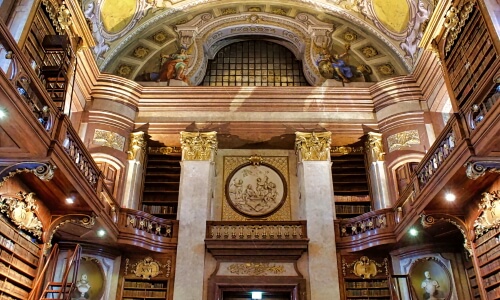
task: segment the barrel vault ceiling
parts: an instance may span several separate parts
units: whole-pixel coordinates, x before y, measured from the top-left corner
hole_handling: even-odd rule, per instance
[[[83,0],[82,9],[91,28],[96,45],[93,50],[100,71],[134,79],[143,73],[159,71],[161,54],[176,53],[181,46],[188,48],[188,54],[193,56],[187,71],[190,78],[190,85],[200,84],[207,63],[221,48],[246,36],[258,36],[288,47],[302,63],[307,79],[311,85],[321,85],[324,80],[313,63],[323,47],[334,53],[341,54],[349,44],[349,63],[357,67],[363,66],[371,71],[370,80],[375,82],[396,76],[410,73],[413,69],[419,54],[418,46],[435,4],[432,0],[295,0],[281,1],[274,0],[260,1],[187,0]]]

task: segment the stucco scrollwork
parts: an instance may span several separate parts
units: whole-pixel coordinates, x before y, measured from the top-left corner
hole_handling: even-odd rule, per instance
[[[445,51],[445,55],[450,51],[458,37],[462,29],[465,25],[465,21],[468,19],[470,14],[474,8],[475,1],[471,1],[458,8],[456,7],[451,7],[446,14],[444,26],[447,28],[446,34]]]
[[[131,266],[132,268],[132,273],[134,273],[137,277],[141,277],[145,279],[148,279],[153,278],[164,273],[159,269],[163,268],[167,268],[167,264],[163,265],[158,261],[156,261],[152,258],[151,257],[147,257],[144,259],[139,261]]]
[[[418,130],[409,130],[390,135],[387,139],[387,140],[389,148],[389,152],[395,151],[405,147],[411,147],[411,145],[416,145],[420,144],[420,140]]]
[[[347,274],[347,270],[351,269],[350,272],[351,273],[362,278],[367,279],[377,276],[377,274],[384,272],[383,268],[385,268],[385,274],[388,275],[388,261],[386,257],[381,264],[371,259],[366,256],[362,256],[355,261],[351,263],[347,263],[343,258],[342,263],[342,271],[344,276],[348,275]]]
[[[122,151],[124,150],[125,138],[119,134],[114,132],[108,131],[107,130],[95,129],[93,139],[93,143],[99,145],[106,147],[109,147],[117,150]]]
[[[295,145],[296,152],[300,153],[301,160],[306,161],[325,161],[329,160],[330,150],[331,136],[331,132],[321,132],[317,133],[313,132],[312,133],[302,132],[295,132],[296,136]]]
[[[15,195],[18,197],[10,197],[0,196],[0,211],[7,214],[7,215],[16,226],[20,229],[28,231],[32,233],[36,236],[40,238],[42,234],[42,224],[35,214],[36,213],[37,205],[35,204],[34,193],[32,192],[30,193],[20,192]]]
[[[215,131],[209,132],[189,132],[181,131],[181,138],[182,156],[183,160],[197,160],[201,161],[212,160],[217,150],[218,143],[217,140],[217,134]]]
[[[228,272],[239,275],[258,276],[264,276],[269,274],[267,273],[277,274],[281,274],[285,272],[285,269],[283,265],[274,264],[266,263],[238,263],[228,266]]]

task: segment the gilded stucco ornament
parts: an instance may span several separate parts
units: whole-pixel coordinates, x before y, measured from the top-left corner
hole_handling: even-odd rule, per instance
[[[150,257],[146,257],[145,259],[139,261],[131,266],[133,272],[137,277],[141,277],[147,279],[153,278],[163,273],[160,268],[165,268],[168,270],[167,278],[169,275],[171,266],[170,265],[170,259],[167,264],[163,265],[159,262]]]
[[[203,161],[212,160],[214,155],[216,154],[218,144],[217,139],[217,132],[214,131],[210,132],[189,132],[181,131],[181,138],[182,156],[183,160],[192,160]]]
[[[445,33],[446,38],[445,45],[445,56],[450,51],[466,23],[466,21],[473,10],[474,9],[475,1],[471,1],[458,8],[456,7],[451,7],[447,12],[445,17],[445,21],[444,25],[447,29]]]
[[[23,162],[6,167],[0,171],[0,187],[2,187],[5,182],[17,174],[22,173],[32,173],[36,176],[41,180],[45,181],[49,181],[53,178],[55,170],[58,168],[50,163],[32,162]]]
[[[473,226],[475,231],[476,238],[479,237],[487,232],[492,229],[499,228],[500,226],[500,190],[490,192],[486,192],[482,193],[482,198],[479,204],[479,209],[481,210],[481,214],[479,216],[475,221]]]
[[[97,129],[95,129],[93,139],[93,143],[101,146],[108,147],[121,151],[125,150],[124,149],[125,141],[125,137],[124,137],[117,133],[105,130]]]
[[[380,273],[384,272],[383,267],[385,270],[385,274],[388,275],[388,261],[386,257],[381,264],[375,261],[370,259],[366,256],[361,256],[359,259],[351,263],[347,263],[343,258],[342,263],[342,272],[345,277],[349,268],[351,273],[364,279],[369,279],[376,276]]]
[[[130,139],[129,148],[127,152],[128,156],[128,160],[134,160],[137,158],[137,154],[140,149],[145,150],[146,148],[146,143],[144,139],[144,132],[140,131],[141,132],[134,132],[130,134]]]
[[[368,163],[370,164],[374,162],[380,161],[384,161],[385,159],[385,153],[383,147],[382,138],[382,134],[380,133],[370,132],[369,131],[367,140],[365,145],[366,153],[368,159]]]
[[[28,231],[32,233],[36,236],[40,238],[43,230],[41,221],[37,218],[36,213],[37,205],[35,204],[34,193],[28,193],[20,192],[15,195],[18,197],[10,197],[0,196],[0,211],[6,214],[16,226],[20,229]]]
[[[276,274],[281,274],[285,272],[285,269],[283,265],[272,264],[268,263],[255,263],[242,263],[232,264],[227,268],[231,273],[239,275],[258,276],[265,276],[269,273]]]
[[[500,161],[470,161],[472,162],[468,162],[464,165],[466,168],[466,174],[469,179],[471,179],[475,180],[480,177],[485,175],[487,171],[491,172],[498,173],[500,174]]]
[[[389,152],[395,151],[400,149],[403,148],[411,147],[411,145],[416,145],[420,144],[420,140],[418,130],[409,130],[390,135],[387,139],[388,144],[389,148]]]
[[[359,147],[343,146],[332,146],[330,150],[331,154],[340,154],[344,155],[351,154],[362,154],[364,150],[364,147],[360,146]]]
[[[296,132],[295,147],[296,153],[300,153],[301,160],[306,161],[328,161],[330,156],[331,132],[320,132],[316,133],[314,132],[310,133],[306,132]]]

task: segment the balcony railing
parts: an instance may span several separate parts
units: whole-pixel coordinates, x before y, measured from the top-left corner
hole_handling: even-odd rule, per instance
[[[222,240],[288,240],[307,239],[307,233],[304,221],[265,222],[234,222],[230,221],[224,222],[217,222],[207,222],[207,239]]]
[[[50,97],[34,70],[28,62],[28,60],[22,52],[17,43],[13,38],[2,20],[0,20],[0,56],[0,68],[9,81],[21,97],[34,117],[49,134],[52,133],[55,126],[54,122],[60,112]]]

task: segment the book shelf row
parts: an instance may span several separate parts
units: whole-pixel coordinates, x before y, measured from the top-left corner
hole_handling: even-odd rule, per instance
[[[150,282],[130,281],[125,281],[124,286],[126,288],[165,288],[165,284],[162,282]]]
[[[16,297],[13,299],[27,299],[29,293],[23,289],[7,281],[0,281],[0,290],[1,292],[9,294],[11,296]]]
[[[385,280],[381,280],[383,281],[349,281],[345,282],[346,288],[358,289],[361,288],[387,288],[389,283]]]
[[[33,284],[33,280],[19,273],[0,262],[0,275],[2,275],[19,283],[26,286],[27,288],[31,288],[32,284]]]
[[[0,217],[0,233],[1,233],[12,242],[17,245],[21,246],[32,253],[38,256],[40,251],[40,247],[36,244],[32,242],[30,237],[23,233],[18,231],[13,228],[4,220]]]
[[[144,290],[124,290],[123,293],[123,297],[151,297],[166,298],[167,293],[165,292],[167,291]]]
[[[36,275],[36,270],[25,263],[23,262],[19,259],[13,256],[13,254],[8,252],[9,251],[1,250],[0,255],[0,259],[11,266],[13,266],[17,269],[30,276],[33,277]]]
[[[168,205],[149,205],[143,204],[142,206],[142,210],[145,212],[152,214],[176,214],[177,212],[177,208],[176,206]]]
[[[31,264],[35,266],[37,266],[38,262],[38,257],[33,254],[29,251],[23,248],[22,248],[15,244],[9,239],[0,234],[0,246],[4,249],[16,254],[16,256],[23,258],[26,261]]]
[[[335,209],[337,214],[362,214],[370,211],[370,206],[368,205],[335,205]]]
[[[368,195],[335,195],[334,198],[335,202],[370,202],[370,196]]]
[[[347,297],[364,296],[372,297],[373,296],[385,296],[390,297],[390,293],[388,289],[348,289],[346,292]]]

